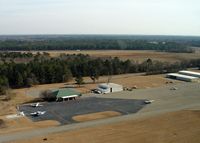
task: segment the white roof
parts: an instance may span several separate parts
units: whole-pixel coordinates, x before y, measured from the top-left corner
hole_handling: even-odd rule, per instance
[[[183,78],[192,79],[199,79],[197,77],[189,76],[176,73],[171,73],[166,75],[170,76],[174,76]]]
[[[103,83],[98,85],[100,86],[113,87],[121,87],[123,86],[118,84],[112,83]]]
[[[76,97],[79,95],[69,95],[71,96],[67,96],[61,97],[64,99]]]
[[[185,74],[183,73],[187,74],[191,74],[200,76],[200,73],[196,72],[188,71],[179,71],[179,73],[181,73]]]

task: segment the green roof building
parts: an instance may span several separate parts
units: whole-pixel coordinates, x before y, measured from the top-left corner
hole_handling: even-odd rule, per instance
[[[55,97],[56,95],[57,100],[62,99],[62,100],[75,99],[76,97],[80,97],[81,95],[82,94],[78,92],[73,89],[69,88],[62,88],[64,89],[53,90],[52,92]]]

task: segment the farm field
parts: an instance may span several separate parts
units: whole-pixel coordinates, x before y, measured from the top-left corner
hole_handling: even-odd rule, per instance
[[[200,52],[192,53],[176,53],[158,52],[150,50],[92,50],[76,51],[70,50],[72,51],[39,51],[42,52],[46,52],[50,54],[50,56],[55,57],[56,57],[63,53],[66,54],[87,54],[93,57],[102,57],[106,58],[111,57],[118,57],[123,60],[127,60],[128,59],[133,60],[137,62],[142,62],[147,59],[150,58],[153,60],[157,60],[165,62],[176,62],[182,60],[196,59],[200,57]],[[32,53],[36,54],[38,52],[32,51]],[[25,50],[24,52],[26,52]]]
[[[24,143],[28,142],[33,143],[43,142],[43,139],[46,138],[46,142],[51,143],[57,142],[60,143],[64,142],[73,143],[85,143],[89,142],[98,143],[125,143],[134,142],[147,143],[151,142],[158,143],[162,142],[169,143],[176,143],[191,142],[195,143],[200,142],[200,138],[199,136],[200,132],[199,128],[200,124],[199,116],[200,118],[200,111],[198,110],[194,111],[190,110],[183,110],[185,111],[172,112],[163,114],[153,117],[141,119],[127,121],[113,124],[87,128],[71,131],[60,133],[45,135],[47,136],[38,137],[26,140],[13,141],[12,143]]]

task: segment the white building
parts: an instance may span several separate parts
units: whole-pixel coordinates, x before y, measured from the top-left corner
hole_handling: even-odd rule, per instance
[[[112,83],[102,83],[104,84],[99,84],[97,90],[98,90],[102,93],[107,93],[118,92],[123,91],[123,86],[121,85],[116,84]]]
[[[191,76],[200,78],[200,73],[196,72],[188,71],[179,71],[179,74]]]
[[[180,74],[174,73],[170,73],[169,75],[168,73],[166,77],[168,78],[180,80],[190,82],[194,82],[199,80],[199,78],[191,76]]]

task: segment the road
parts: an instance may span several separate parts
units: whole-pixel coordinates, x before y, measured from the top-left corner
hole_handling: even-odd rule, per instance
[[[82,128],[91,127],[102,125],[110,124],[124,121],[142,118],[146,118],[152,116],[169,112],[177,111],[185,109],[200,109],[200,84],[198,83],[184,83],[175,85],[179,90],[170,90],[171,86],[175,86],[171,85],[163,87],[150,89],[145,89],[137,90],[130,92],[113,93],[108,95],[103,96],[102,98],[113,98],[136,99],[154,99],[155,101],[138,112],[138,113],[106,119],[91,121],[82,123],[78,123],[67,125],[48,128],[29,131],[17,133],[6,135],[0,136],[0,142],[8,142],[14,140],[26,139],[37,136],[44,136],[48,134],[54,133],[74,130]]]

